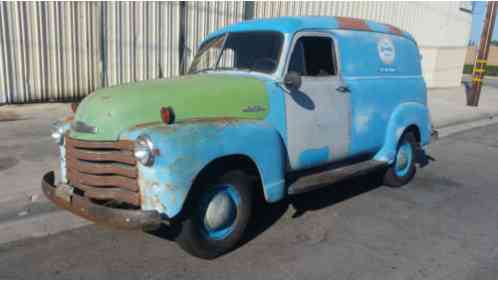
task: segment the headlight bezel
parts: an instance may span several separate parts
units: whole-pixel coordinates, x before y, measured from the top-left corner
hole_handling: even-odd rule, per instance
[[[149,135],[143,134],[138,137],[135,141],[134,148],[134,156],[137,161],[144,166],[149,167],[153,165],[155,158],[154,150],[155,151],[154,145]]]

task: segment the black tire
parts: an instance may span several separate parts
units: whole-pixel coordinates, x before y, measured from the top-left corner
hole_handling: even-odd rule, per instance
[[[412,180],[416,173],[416,154],[417,142],[415,137],[412,132],[405,132],[402,136],[397,146],[396,157],[394,162],[389,167],[386,171],[384,175],[383,180],[384,185],[391,187],[400,187],[406,184]],[[408,144],[410,147],[412,157],[408,164],[406,172],[401,174],[397,171],[396,167],[398,159],[398,155],[400,148],[404,143]]]
[[[175,241],[187,252],[194,256],[205,259],[213,259],[228,252],[238,245],[243,236],[249,221],[252,210],[252,187],[250,178],[243,172],[239,170],[233,170],[227,172],[220,176],[212,179],[205,178],[200,180],[198,184],[200,186],[195,186],[195,192],[187,207],[188,209],[185,218],[181,224],[180,232]],[[236,209],[236,213],[230,234],[222,239],[212,239],[206,235],[201,217],[201,199],[204,194],[211,192],[221,185],[230,185],[237,191],[240,196],[240,202]]]

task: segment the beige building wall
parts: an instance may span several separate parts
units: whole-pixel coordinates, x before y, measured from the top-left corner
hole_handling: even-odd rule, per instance
[[[437,48],[421,48],[422,58],[422,68],[425,80],[428,87],[436,88],[451,87],[455,87],[460,85],[462,76],[465,56],[467,51],[466,48],[460,47],[439,47]]]
[[[490,50],[488,56],[487,64],[489,65],[498,66],[498,46],[492,46],[494,45],[490,46]],[[477,49],[476,46],[471,46],[473,47],[468,47],[466,51],[465,64],[474,64],[477,53]]]

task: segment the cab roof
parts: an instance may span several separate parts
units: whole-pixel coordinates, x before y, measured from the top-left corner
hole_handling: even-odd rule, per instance
[[[333,29],[348,30],[367,31],[381,33],[391,34],[407,38],[414,41],[413,37],[408,33],[392,25],[362,19],[345,17],[319,16],[285,16],[287,17],[282,17],[262,19],[255,19],[227,26],[209,35],[208,38],[224,33],[229,32],[252,31],[256,30],[275,31],[290,34],[303,30],[318,29]]]

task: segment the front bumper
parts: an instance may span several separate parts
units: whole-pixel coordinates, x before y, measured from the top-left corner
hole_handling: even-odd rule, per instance
[[[73,193],[65,198],[58,196],[56,191],[58,187],[54,183],[54,171],[46,173],[42,180],[42,189],[47,198],[59,207],[63,208],[75,214],[98,224],[102,224],[123,229],[140,229],[151,230],[159,227],[162,222],[161,215],[156,211],[131,210],[114,208],[108,207],[94,203],[87,198]]]

